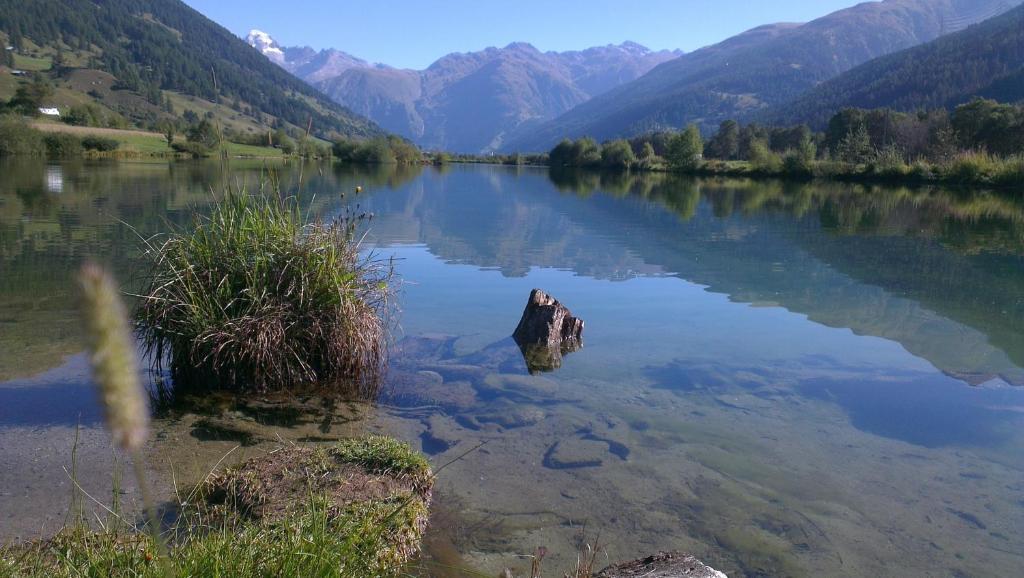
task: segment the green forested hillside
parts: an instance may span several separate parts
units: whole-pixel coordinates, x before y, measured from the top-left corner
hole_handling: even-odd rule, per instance
[[[793,102],[778,106],[762,116],[761,120],[776,124],[807,123],[816,127],[823,127],[835,112],[844,108],[890,108],[904,111],[954,107],[976,96],[983,96],[1006,102],[1013,102],[1024,99],[1024,5],[1007,13],[952,35],[946,36],[927,44],[873,60],[817,87]]]
[[[678,129],[694,122],[708,133],[726,119],[749,118],[766,109],[792,101],[818,85],[875,58],[925,43],[974,22],[979,22],[1021,4],[1021,0],[886,0],[879,2],[865,2],[801,25],[777,25],[758,28],[713,46],[701,49],[659,66],[638,79],[591,100],[506,145],[507,150],[546,150],[565,137],[591,136],[599,140],[626,137],[658,130]]]
[[[230,32],[177,0],[0,0],[0,30],[17,52],[15,64],[28,61],[25,52],[30,49],[47,55],[53,66],[53,74],[59,76],[62,68],[97,69],[115,76],[117,89],[137,93],[154,105],[169,108],[167,91],[215,103],[224,102],[252,117],[259,124],[288,124],[305,128],[311,120],[314,133],[323,136],[335,134],[350,137],[381,135],[380,127],[333,102],[275,65]]]

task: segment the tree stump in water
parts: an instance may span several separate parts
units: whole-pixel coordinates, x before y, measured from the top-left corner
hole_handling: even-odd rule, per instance
[[[563,355],[576,351],[582,347],[583,320],[574,317],[568,308],[540,289],[533,289],[521,319],[513,335],[523,354],[531,374],[540,371],[552,371],[560,367]]]

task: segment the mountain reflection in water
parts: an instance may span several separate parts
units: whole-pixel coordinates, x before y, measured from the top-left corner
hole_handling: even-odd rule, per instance
[[[81,460],[110,455],[102,439],[89,446],[97,418],[83,362],[71,273],[85,256],[109,263],[130,292],[137,282],[139,239],[188,225],[193,210],[205,211],[212,190],[271,177],[325,218],[355,206],[375,215],[365,240],[367,249],[394,262],[403,281],[390,380],[375,408],[311,395],[296,399],[212,399],[156,419],[153,453],[157,463],[188,464],[178,479],[201,475],[237,444],[240,458],[284,441],[323,442],[368,430],[386,431],[416,444],[440,466],[482,442],[482,448],[446,469],[438,483],[440,511],[430,542],[435,560],[457,559],[490,575],[541,545],[549,547],[549,568],[569,566],[582,525],[600,534],[612,558],[631,558],[661,549],[688,549],[732,575],[1014,574],[1024,564],[1024,484],[1024,316],[1024,207],[1016,196],[991,192],[680,178],[671,175],[558,171],[514,167],[372,168],[260,163],[0,162],[0,463],[33,463],[31,476],[17,467],[0,474],[0,537],[30,533],[37,511],[55,520],[63,513],[43,480],[61,478],[67,453],[34,454],[37,447],[71,447],[70,427],[82,423]],[[548,289],[587,322],[586,347],[533,376],[511,336],[531,288]],[[90,489],[101,494],[107,480],[98,475]]]

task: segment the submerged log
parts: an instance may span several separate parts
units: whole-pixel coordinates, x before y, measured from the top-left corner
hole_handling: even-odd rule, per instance
[[[552,371],[560,367],[563,355],[576,351],[582,347],[583,320],[574,317],[568,308],[540,289],[533,289],[521,319],[513,335],[522,352],[527,365],[531,373],[542,371]]]
[[[725,574],[707,566],[692,555],[676,553],[660,553],[649,557],[608,567],[598,574],[596,578],[635,578],[639,577],[650,578],[728,578]]]

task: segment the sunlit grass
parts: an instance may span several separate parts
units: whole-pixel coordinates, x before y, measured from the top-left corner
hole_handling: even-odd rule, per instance
[[[52,69],[52,59],[47,57],[34,57],[16,53],[14,55],[14,65],[16,69],[38,72],[39,71],[46,71]]]
[[[282,151],[277,148],[256,146],[231,142],[227,142],[223,144],[229,156],[264,158],[281,158],[284,156]]]
[[[24,576],[29,578],[249,576],[362,578],[398,576],[418,549],[426,521],[432,477],[426,461],[406,445],[381,436],[343,441],[333,448],[283,448],[276,453],[298,457],[292,474],[309,488],[304,498],[277,518],[255,518],[247,514],[245,506],[267,499],[262,492],[272,492],[258,475],[259,460],[207,479],[190,496],[196,502],[183,504],[180,520],[161,537],[172,546],[164,556],[152,537],[129,529],[94,532],[78,526],[68,528],[51,539],[0,549],[0,576]],[[371,457],[372,463],[400,464],[400,468],[378,473],[393,479],[424,480],[426,484],[407,495],[399,493],[383,498],[345,502],[319,482],[333,468],[343,467],[351,456]],[[330,462],[319,468],[315,462],[322,457]],[[217,497],[216,504],[206,501],[211,495]]]

